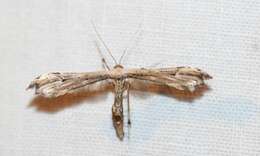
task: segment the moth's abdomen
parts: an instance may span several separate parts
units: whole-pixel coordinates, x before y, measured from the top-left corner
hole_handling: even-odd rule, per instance
[[[112,107],[112,118],[114,127],[117,135],[120,140],[123,140],[124,134],[123,125],[124,127],[124,123],[123,106],[123,97],[124,85],[124,81],[120,79],[115,81],[115,96],[114,103]]]

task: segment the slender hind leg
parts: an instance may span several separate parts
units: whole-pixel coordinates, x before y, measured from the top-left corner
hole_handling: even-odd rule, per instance
[[[127,109],[128,123],[127,121],[128,125],[128,140],[130,137],[130,131],[131,125],[130,110],[130,104],[129,95],[130,85],[131,84],[127,83],[127,89],[126,87],[127,91]]]
[[[127,89],[127,101],[128,111],[127,109],[128,113],[128,126],[131,127],[131,123],[130,112],[130,104],[129,95],[130,85],[128,82]]]

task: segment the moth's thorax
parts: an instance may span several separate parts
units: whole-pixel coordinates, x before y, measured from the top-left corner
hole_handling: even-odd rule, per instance
[[[111,77],[111,78],[116,79],[118,79],[124,77],[124,70],[123,66],[118,64],[119,65],[115,65],[112,70],[111,69],[109,73]]]
[[[125,80],[123,79],[116,79],[114,83],[115,84],[115,88],[113,89],[115,89],[115,93],[118,94],[122,94],[124,92],[125,88]]]

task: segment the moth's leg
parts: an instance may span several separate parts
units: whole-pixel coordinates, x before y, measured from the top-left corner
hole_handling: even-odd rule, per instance
[[[104,67],[108,70],[110,70],[110,68],[107,63],[105,59],[103,58],[102,57],[102,62]]]
[[[130,100],[129,95],[130,89],[130,85],[131,84],[127,83],[127,102],[128,110],[127,108],[128,114],[128,126],[131,127],[131,123],[130,112]]]
[[[107,63],[103,55],[99,46],[97,42],[95,40],[95,44],[100,55],[103,67],[108,70],[110,70],[110,68]]]
[[[125,87],[127,94],[126,96],[127,100],[127,117],[128,115],[127,119],[128,117],[128,123],[127,121],[128,127],[128,139],[130,139],[130,131],[131,125],[130,110],[130,102],[129,97],[130,87],[130,83],[128,82],[126,82],[126,89]]]

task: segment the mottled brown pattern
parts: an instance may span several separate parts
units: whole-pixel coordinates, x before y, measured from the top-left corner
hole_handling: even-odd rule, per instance
[[[138,80],[140,81],[153,83],[161,85],[179,90],[192,92],[199,86],[204,85],[204,80],[213,78],[208,74],[197,68],[187,67],[158,68],[154,69],[148,69],[144,68],[136,69],[124,69],[122,65],[117,65],[112,69],[94,72],[74,73],[62,73],[56,72],[44,74],[35,78],[28,87],[28,89],[35,88],[35,94],[48,98],[53,98],[61,96],[66,94],[73,93],[83,90],[98,82],[105,82],[109,83],[114,84],[115,98],[114,103],[112,107],[112,118],[116,133],[119,139],[123,140],[124,136],[123,125],[124,127],[123,102],[123,94],[125,90],[129,91],[129,88],[131,88],[131,84]],[[128,114],[128,122],[130,125],[130,114]],[[130,107],[128,102],[128,111]]]

